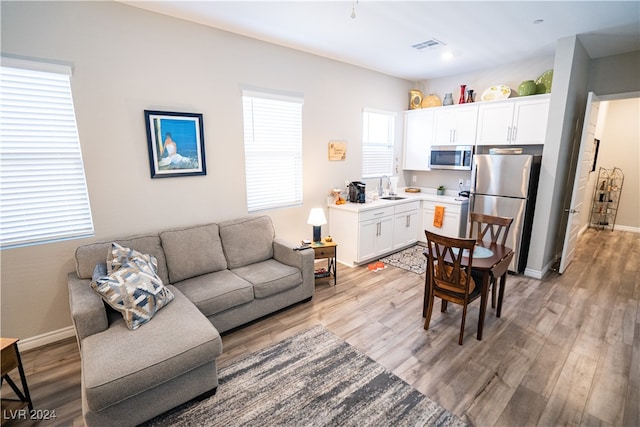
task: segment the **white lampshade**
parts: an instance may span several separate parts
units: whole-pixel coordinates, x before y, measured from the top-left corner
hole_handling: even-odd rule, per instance
[[[326,224],[327,222],[322,208],[312,208],[309,215],[307,222],[309,225],[320,226]]]

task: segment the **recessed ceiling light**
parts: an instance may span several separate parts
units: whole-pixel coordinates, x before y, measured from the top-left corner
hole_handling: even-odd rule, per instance
[[[537,19],[533,21],[533,23],[534,25],[543,23],[545,21],[542,19]]]
[[[454,55],[453,54],[452,52],[447,51],[442,53],[441,58],[444,60],[448,60],[452,59]]]

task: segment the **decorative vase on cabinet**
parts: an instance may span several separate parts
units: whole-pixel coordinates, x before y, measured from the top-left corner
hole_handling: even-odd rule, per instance
[[[460,85],[460,93],[459,104],[461,104],[465,103],[465,99],[466,85]]]
[[[453,105],[454,102],[452,97],[452,93],[446,93],[444,98],[443,105],[446,106]]]
[[[528,96],[536,94],[536,90],[537,88],[536,83],[532,80],[526,80],[521,83],[518,88],[518,95],[521,96]]]

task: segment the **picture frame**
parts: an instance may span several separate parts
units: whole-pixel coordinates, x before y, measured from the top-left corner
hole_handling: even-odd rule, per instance
[[[203,131],[203,115],[198,113],[175,112],[144,110],[149,156],[151,178],[157,178],[206,175],[206,167]]]

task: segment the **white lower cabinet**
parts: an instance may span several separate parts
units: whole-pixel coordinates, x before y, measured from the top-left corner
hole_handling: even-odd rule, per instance
[[[419,237],[419,241],[426,242],[425,230],[438,234],[456,238],[465,237],[466,231],[466,225],[468,210],[468,200],[461,204],[430,201],[423,201],[422,218],[422,231]],[[440,206],[444,207],[444,214],[441,227],[435,227],[434,222],[435,211],[436,206]]]
[[[404,200],[400,203],[377,207],[372,209],[366,205],[359,207],[349,206],[345,207],[329,206],[329,233],[338,245],[337,256],[338,261],[349,266],[353,266],[372,261],[420,241],[426,242],[425,229],[438,233],[454,237],[463,237],[466,232],[468,201],[454,203],[450,196],[449,201],[413,200]],[[445,207],[443,223],[441,228],[433,226],[433,221],[436,205]]]
[[[395,207],[394,220],[393,245],[393,249],[399,249],[417,242],[420,228],[420,202],[416,201],[410,203],[402,204]]]
[[[329,209],[329,216],[330,234],[339,246],[337,253],[338,261],[347,265],[352,266],[379,258],[399,248],[416,242],[419,228],[420,201],[412,201],[410,202],[362,211],[345,210],[338,207]]]
[[[392,249],[393,237],[393,215],[362,221],[359,222],[358,258],[358,262],[373,258],[381,254],[388,252]]]

